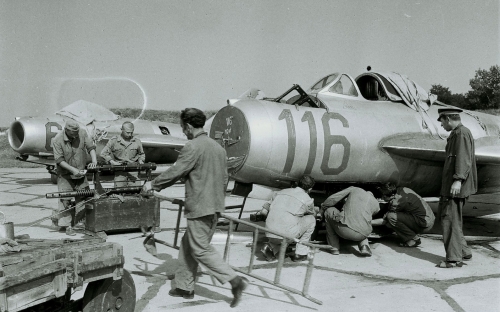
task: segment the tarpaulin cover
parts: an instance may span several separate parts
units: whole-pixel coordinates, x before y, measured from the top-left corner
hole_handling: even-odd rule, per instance
[[[68,117],[84,125],[88,125],[95,121],[110,121],[119,119],[120,117],[104,107],[94,103],[81,100],[79,100],[71,104],[56,112],[57,115]]]
[[[405,103],[411,108],[415,110],[424,109],[422,110],[427,111],[432,104],[437,100],[437,96],[433,94],[428,93],[420,86],[406,76],[395,72],[384,73],[378,72],[376,73],[386,78],[393,86],[397,91]]]

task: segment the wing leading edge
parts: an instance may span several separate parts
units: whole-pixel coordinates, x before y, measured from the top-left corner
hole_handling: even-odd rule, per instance
[[[416,138],[405,135],[400,135],[389,139],[382,143],[381,147],[391,154],[413,159],[421,160],[425,161],[444,162],[445,158],[445,142],[434,140],[429,137]],[[478,165],[500,165],[500,139],[492,137],[484,137],[475,140],[475,149],[476,161]]]

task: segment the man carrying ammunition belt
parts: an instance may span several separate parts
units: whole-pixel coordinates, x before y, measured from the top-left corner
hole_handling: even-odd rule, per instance
[[[103,157],[106,162],[112,165],[120,165],[133,163],[144,164],[145,160],[145,155],[141,141],[137,138],[133,137],[134,127],[133,122],[127,121],[122,124],[122,131],[120,136],[115,136],[111,138],[101,152],[101,157]],[[116,171],[114,180],[116,187],[137,186],[141,184],[138,178],[138,172],[130,172]]]
[[[90,153],[92,161],[87,168],[95,168],[97,161],[95,146],[90,138],[84,129],[80,129],[78,123],[72,120],[68,120],[63,131],[56,135],[53,141],[53,146],[54,158],[57,165],[57,172],[58,176],[57,183],[59,192],[76,191],[76,190],[89,189],[89,185],[86,176],[86,172],[85,168],[87,160],[87,152]],[[77,197],[75,200],[76,208],[68,211],[55,213],[52,219],[53,224],[66,230],[66,234],[71,236],[75,235],[73,226],[84,218],[84,207],[77,206],[83,199]],[[59,210],[62,211],[70,208],[70,203],[68,199],[61,199],[59,203]]]

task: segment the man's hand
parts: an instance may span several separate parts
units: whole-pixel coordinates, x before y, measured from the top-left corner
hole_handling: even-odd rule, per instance
[[[380,218],[378,219],[374,219],[371,221],[371,225],[374,226],[380,226],[385,224],[385,220],[384,218]]]
[[[147,181],[144,185],[141,191],[141,193],[147,193],[151,191],[152,189],[151,181]]]
[[[460,192],[462,183],[461,180],[455,180],[452,185],[450,193],[451,197],[453,197],[457,196]]]
[[[97,161],[96,163],[92,162],[88,164],[87,167],[89,169],[91,169],[96,168],[97,164]]]
[[[118,161],[112,160],[110,160],[110,164],[113,165],[121,165],[122,163]]]

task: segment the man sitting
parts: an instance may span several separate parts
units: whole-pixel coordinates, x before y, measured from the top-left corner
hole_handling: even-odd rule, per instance
[[[315,228],[316,222],[315,215],[316,213],[312,198],[308,195],[315,183],[312,177],[305,175],[299,181],[297,187],[284,189],[276,193],[273,197],[271,201],[264,204],[262,214],[267,215],[266,224],[266,229],[272,230],[279,233],[305,241],[309,241]],[[266,232],[269,242],[264,244],[261,250],[267,261],[271,261],[275,260],[280,248],[282,237]],[[292,262],[307,260],[308,247],[297,243],[295,255],[291,256]]]

